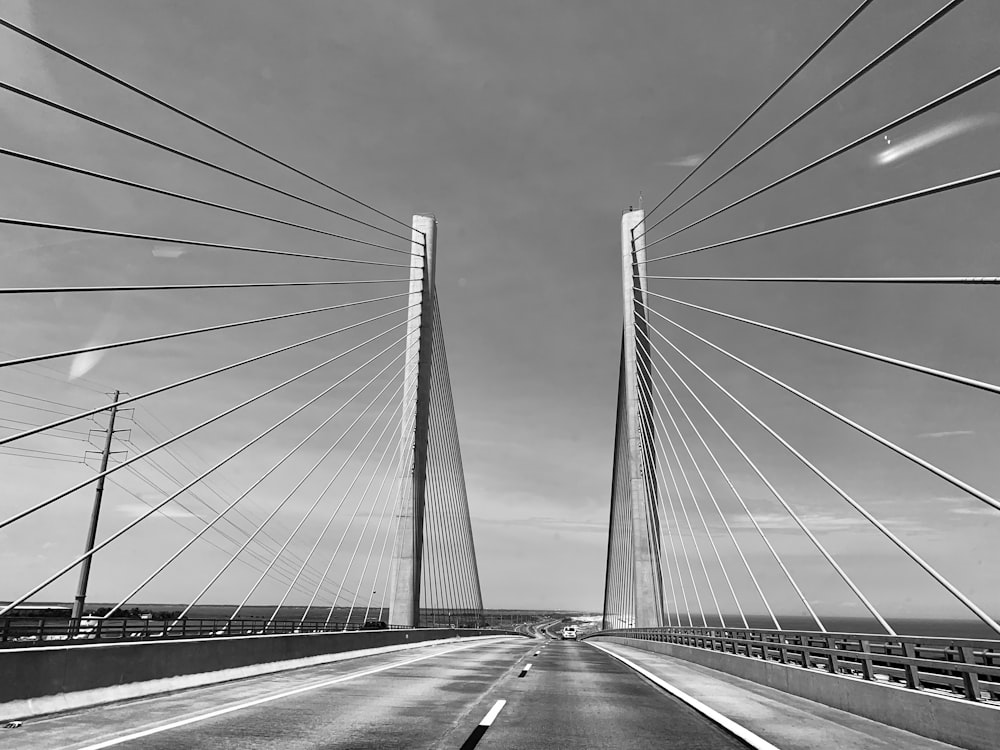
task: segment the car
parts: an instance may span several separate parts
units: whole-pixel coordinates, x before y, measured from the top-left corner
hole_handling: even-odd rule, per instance
[[[561,637],[562,640],[577,640],[577,628],[574,624],[569,626],[565,626],[562,630]]]

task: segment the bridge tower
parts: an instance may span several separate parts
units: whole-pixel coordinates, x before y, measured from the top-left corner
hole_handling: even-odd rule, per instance
[[[440,624],[446,616],[448,623],[481,623],[482,601],[454,405],[435,281],[437,226],[434,216],[416,215],[412,227],[410,278],[400,446],[401,458],[400,493],[396,516],[397,531],[392,560],[389,623],[395,626],[420,627],[422,614]]]
[[[412,224],[409,298],[403,395],[403,414],[400,449],[403,455],[397,527],[397,537],[392,560],[392,583],[389,621],[390,625],[415,627],[419,625],[421,583],[424,541],[424,519],[426,502],[428,435],[430,410],[433,319],[435,296],[435,258],[437,225],[434,216],[415,215]]]
[[[604,627],[655,627],[663,624],[663,602],[660,525],[653,426],[650,404],[650,356],[646,315],[647,289],[643,210],[629,210],[623,214],[621,226],[621,250],[624,314],[623,341],[621,351],[612,488],[612,497],[604,612]]]

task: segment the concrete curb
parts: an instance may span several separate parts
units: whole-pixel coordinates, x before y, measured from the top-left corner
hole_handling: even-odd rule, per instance
[[[973,750],[996,750],[1000,729],[1000,707],[973,702],[963,699],[835,674],[782,664],[777,662],[675,644],[616,636],[597,636],[594,641],[605,641],[665,655],[698,664],[919,735]]]

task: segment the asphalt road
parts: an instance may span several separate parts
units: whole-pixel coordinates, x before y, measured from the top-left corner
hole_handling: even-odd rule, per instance
[[[692,710],[662,692],[607,655],[583,643],[509,638],[497,641],[468,641],[373,656],[26,721],[22,728],[0,733],[0,747],[94,750],[106,747],[141,749],[209,748],[216,750],[255,748],[295,750],[307,748],[393,749],[432,748],[508,748],[736,748],[745,747]],[[490,728],[478,726],[489,713],[495,718]]]

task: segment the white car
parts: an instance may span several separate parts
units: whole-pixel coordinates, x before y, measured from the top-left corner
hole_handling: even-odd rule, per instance
[[[577,640],[577,626],[566,626],[562,629],[561,638],[563,640],[571,639],[572,640]]]

